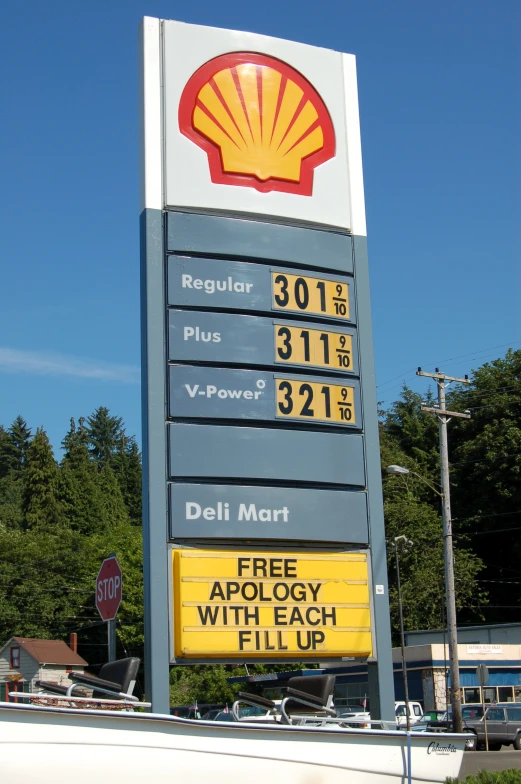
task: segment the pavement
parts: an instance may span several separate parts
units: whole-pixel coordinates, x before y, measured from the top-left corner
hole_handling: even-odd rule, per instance
[[[463,781],[468,774],[476,774],[479,770],[494,771],[499,771],[507,769],[521,769],[521,751],[516,751],[510,746],[502,748],[500,752],[490,751],[475,751],[465,752],[463,756],[463,761],[459,776],[460,781]]]

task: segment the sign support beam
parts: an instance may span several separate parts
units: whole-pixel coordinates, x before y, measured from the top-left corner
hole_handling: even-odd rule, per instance
[[[169,714],[169,642],[166,477],[166,440],[165,425],[166,351],[165,346],[164,291],[165,285],[163,236],[161,158],[162,143],[161,128],[161,101],[160,20],[147,17],[143,21],[140,29],[141,77],[141,215],[140,220],[141,254],[141,318],[143,461],[143,537],[145,628],[145,683],[146,697],[155,713]]]
[[[155,713],[169,713],[169,643],[168,594],[166,475],[166,436],[164,399],[166,384],[164,305],[158,307],[157,295],[164,290],[162,227],[161,212],[147,209],[141,219],[142,253],[142,309],[143,313],[142,358],[145,382],[142,389],[143,401],[143,524],[145,607],[145,669],[146,697]]]
[[[373,345],[367,251],[367,240],[365,236],[354,236],[355,277],[357,290],[359,351],[360,372],[364,381],[362,391],[362,403],[364,411],[365,450],[367,493],[368,497],[370,557],[373,592],[376,586],[383,586],[383,593],[373,593],[373,603],[375,662],[368,664],[369,692],[374,696],[371,701],[371,716],[376,719],[393,720],[395,715],[394,702],[394,685],[386,552],[377,410],[376,385],[373,356]]]

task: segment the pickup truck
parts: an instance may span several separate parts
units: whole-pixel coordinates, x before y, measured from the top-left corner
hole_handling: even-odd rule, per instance
[[[521,703],[503,703],[489,707],[485,713],[487,728],[489,750],[499,751],[502,745],[513,745],[514,749],[521,750]],[[464,731],[472,731],[476,736],[476,748],[485,749],[485,728],[483,718],[464,718]]]
[[[406,703],[403,701],[395,701],[395,707],[396,721],[398,728],[405,727],[407,723]],[[409,701],[409,717],[411,726],[418,723],[423,714],[423,710],[421,704],[415,701]]]

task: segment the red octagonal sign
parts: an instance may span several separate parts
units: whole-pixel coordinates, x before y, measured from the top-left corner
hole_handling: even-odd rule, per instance
[[[115,556],[111,556],[103,561],[96,580],[96,606],[101,617],[105,621],[113,620],[115,618],[119,608],[122,597],[122,572]]]

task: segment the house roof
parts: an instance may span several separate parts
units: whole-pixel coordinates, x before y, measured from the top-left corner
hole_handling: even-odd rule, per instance
[[[40,664],[52,664],[68,666],[78,665],[84,667],[89,665],[81,656],[71,650],[67,644],[61,640],[53,640],[19,637],[12,637],[13,640]]]

